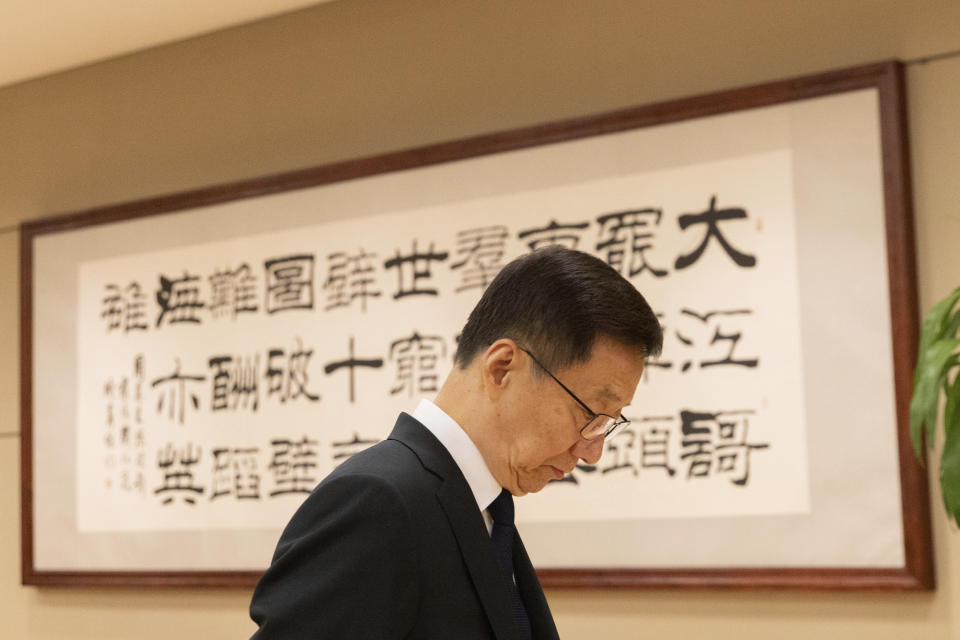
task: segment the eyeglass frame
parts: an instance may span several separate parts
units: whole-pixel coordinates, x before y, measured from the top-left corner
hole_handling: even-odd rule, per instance
[[[519,349],[528,355],[531,359],[591,416],[586,424],[579,429],[580,437],[587,441],[594,441],[601,437],[605,438],[610,436],[616,430],[624,425],[629,424],[630,420],[626,418],[621,414],[619,418],[603,413],[594,411],[581,400],[548,369],[528,350],[521,346],[517,345]],[[591,437],[584,436],[583,431],[595,420],[601,416],[614,421],[611,425],[602,435],[598,435]]]

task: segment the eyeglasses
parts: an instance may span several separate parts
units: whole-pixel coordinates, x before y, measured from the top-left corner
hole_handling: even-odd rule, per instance
[[[522,347],[518,347],[524,352],[587,412],[591,416],[589,420],[580,430],[581,437],[588,441],[603,437],[609,437],[615,430],[631,421],[621,416],[617,418],[606,414],[594,412],[542,364],[538,360],[531,352]]]

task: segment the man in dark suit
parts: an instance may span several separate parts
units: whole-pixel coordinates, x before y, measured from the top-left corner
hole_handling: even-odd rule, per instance
[[[470,315],[459,342],[454,367],[434,402],[424,400],[412,415],[401,414],[388,439],[348,460],[321,482],[284,529],[271,565],[255,588],[250,615],[259,625],[254,640],[325,638],[395,639],[515,640],[559,638],[533,567],[513,524],[513,497],[536,491],[572,470],[580,459],[592,465],[600,459],[604,438],[625,422],[620,411],[633,397],[647,357],[658,353],[663,339],[659,322],[640,293],[607,264],[590,255],[553,246],[516,259],[501,270]]]

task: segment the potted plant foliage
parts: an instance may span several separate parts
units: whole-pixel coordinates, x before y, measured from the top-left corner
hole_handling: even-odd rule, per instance
[[[960,286],[935,305],[923,320],[921,332],[917,366],[915,371],[913,396],[910,408],[910,432],[916,455],[922,460],[924,437],[929,447],[933,448],[941,401],[941,390],[945,395],[943,406],[944,443],[941,456],[940,477],[944,505],[948,515],[960,526],[960,376],[957,372],[960,367]]]

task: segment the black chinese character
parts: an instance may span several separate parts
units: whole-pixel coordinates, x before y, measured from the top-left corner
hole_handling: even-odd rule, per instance
[[[711,346],[721,343],[729,343],[729,348],[723,358],[717,359],[704,359],[699,362],[700,369],[719,366],[738,366],[748,368],[758,368],[759,358],[734,359],[733,353],[742,337],[742,331],[725,330],[721,325],[722,320],[728,323],[737,321],[740,317],[752,315],[752,311],[747,309],[725,310],[710,311],[702,315],[690,309],[682,309],[681,314],[688,318],[694,318],[704,325],[702,329],[707,331],[708,336],[712,328],[712,336],[707,344]],[[687,347],[694,347],[699,344],[685,328],[683,334],[679,328],[675,333],[679,341]],[[692,365],[691,360],[686,360],[681,367],[681,372],[686,372]],[[705,340],[698,341],[701,346],[707,341]]]
[[[675,475],[675,469],[670,465],[669,454],[669,442],[671,429],[669,424],[663,424],[674,421],[672,417],[645,417],[640,420],[641,436],[641,460],[640,465],[642,469],[662,469],[671,477]]]
[[[577,249],[581,236],[580,232],[588,228],[589,223],[585,221],[580,223],[560,224],[552,218],[550,222],[546,227],[534,228],[518,232],[518,239],[526,242],[531,251],[544,247],[555,245],[564,246],[571,249]]]
[[[681,230],[685,230],[692,225],[701,224],[708,225],[702,242],[695,250],[688,254],[679,256],[675,262],[675,269],[684,269],[695,263],[705,251],[711,237],[715,237],[729,257],[740,267],[755,267],[757,258],[739,251],[732,246],[721,233],[719,227],[719,222],[727,220],[747,219],[747,212],[741,208],[715,209],[716,195],[711,197],[709,209],[703,212],[694,214],[690,213],[679,215],[678,222]]]
[[[314,275],[314,255],[300,254],[265,261],[266,279],[267,286],[265,307],[268,315],[281,311],[299,309],[313,310],[314,301],[313,281]]]
[[[650,265],[647,259],[646,252],[653,247],[654,231],[659,226],[662,215],[662,209],[644,208],[611,213],[597,217],[597,221],[600,226],[599,239],[595,249],[600,253],[605,254],[604,259],[612,267],[627,277],[634,277],[646,270],[656,277],[663,277],[667,275],[667,270]]]
[[[214,466],[210,501],[225,496],[231,495],[240,500],[260,499],[260,477],[257,466],[257,458],[258,448],[218,448],[213,450]]]
[[[276,359],[285,357],[284,349],[275,348],[268,351],[267,368],[265,375],[267,382],[267,397],[278,394],[281,402],[297,399],[302,396],[313,402],[318,402],[320,398],[319,394],[313,393],[307,388],[309,380],[308,365],[314,349],[304,349],[301,339],[296,337],[296,348],[292,350],[286,358],[286,368],[278,368],[275,363]]]
[[[199,462],[201,454],[201,448],[190,443],[181,449],[175,449],[172,443],[168,443],[165,448],[158,450],[158,466],[163,476],[163,484],[154,490],[154,495],[166,494],[162,502],[165,506],[174,500],[174,496],[179,495],[186,504],[196,505],[196,495],[202,494],[204,489],[194,484],[192,468]]]
[[[424,252],[417,252],[417,241],[414,239],[412,253],[405,255],[401,255],[399,248],[395,257],[384,262],[384,269],[396,268],[398,280],[397,290],[393,295],[394,300],[413,295],[423,295],[436,296],[438,293],[436,289],[423,286],[419,281],[427,280],[432,276],[431,263],[446,260],[448,256],[448,252],[436,252],[431,241],[428,251]]]
[[[209,308],[214,318],[229,315],[235,319],[239,313],[252,313],[258,310],[257,300],[256,279],[252,274],[248,263],[242,263],[236,270],[217,270],[209,277],[210,289],[210,297]]]
[[[374,368],[381,368],[383,365],[383,358],[375,358],[359,359],[355,357],[354,350],[354,337],[349,337],[349,353],[347,359],[328,363],[324,369],[328,375],[342,368],[349,368],[349,399],[351,403],[355,403],[355,369],[359,367]]]
[[[122,327],[125,333],[136,330],[147,331],[145,308],[145,297],[139,284],[134,281],[122,290],[115,284],[104,285],[107,291],[105,296],[102,300],[103,307],[100,317],[107,321],[107,333]]]
[[[180,373],[181,364],[179,358],[175,358],[175,372],[169,376],[158,378],[152,381],[151,387],[155,389],[163,385],[168,385],[167,393],[161,393],[158,400],[157,413],[161,413],[166,403],[168,407],[168,413],[171,420],[176,416],[180,424],[184,424],[185,411],[188,401],[195,409],[199,409],[199,398],[194,392],[187,393],[186,383],[195,383],[204,381],[206,376],[184,375]]]
[[[390,344],[390,358],[397,363],[397,380],[390,390],[391,396],[405,390],[412,397],[415,387],[418,393],[435,393],[438,389],[438,377],[436,367],[439,358],[447,355],[443,339],[439,336],[422,336],[416,330],[410,337],[397,340]]]
[[[107,284],[105,287],[107,291],[102,301],[103,308],[100,315],[102,319],[106,320],[108,333],[121,327],[124,313],[124,303],[119,286],[115,284]]]
[[[316,447],[318,443],[304,436],[302,440],[278,439],[270,440],[275,452],[268,468],[274,473],[274,481],[277,488],[270,492],[271,497],[279,495],[295,493],[310,493],[316,483],[314,471],[317,466],[315,461],[317,456]]]
[[[194,324],[199,324],[200,320],[197,314],[206,305],[200,299],[200,291],[196,283],[200,280],[197,276],[191,276],[185,272],[182,278],[170,279],[160,274],[160,287],[156,293],[156,298],[161,310],[156,321],[156,327],[160,326],[166,316],[169,324],[189,323]]]
[[[259,402],[258,384],[259,370],[259,354],[252,357],[243,358],[239,356],[221,355],[211,357],[208,362],[209,366],[212,370],[212,390],[211,411],[219,411],[228,409],[236,410],[239,405],[245,408],[249,407],[252,411],[257,411]]]
[[[361,249],[357,254],[349,255],[341,251],[328,255],[329,265],[328,277],[323,286],[327,294],[327,303],[324,310],[347,307],[359,298],[362,312],[367,312],[367,299],[380,297],[382,292],[370,288],[375,281],[371,274],[375,271],[372,260],[377,256],[371,253],[366,253]]]
[[[459,292],[474,288],[485,289],[503,265],[502,261],[505,253],[505,242],[508,235],[507,227],[501,225],[465,230],[457,234],[457,252],[463,259],[451,265],[451,270],[463,269],[461,285],[455,289]]]
[[[751,411],[700,412],[684,410],[680,412],[683,451],[680,458],[688,463],[688,478],[722,474],[732,476],[731,483],[738,486],[745,486],[749,479],[749,463],[750,453],[754,450],[769,448],[769,443],[748,443],[747,439],[749,423],[748,416],[753,415]]]

